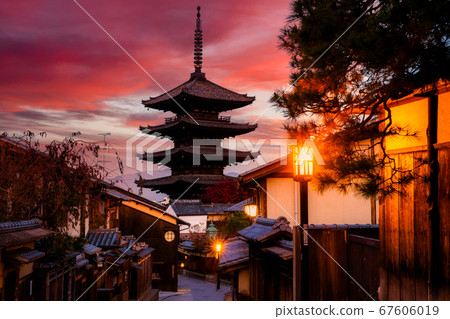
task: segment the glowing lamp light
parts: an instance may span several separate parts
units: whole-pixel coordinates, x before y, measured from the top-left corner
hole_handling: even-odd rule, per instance
[[[217,243],[216,246],[216,252],[219,253],[221,252],[222,248],[222,244],[221,243]]]
[[[256,217],[257,215],[257,205],[253,204],[248,204],[250,205],[245,205],[244,208],[245,214],[249,216],[250,217]]]
[[[184,262],[183,264],[182,262],[180,265],[181,268],[184,268],[185,266]]]
[[[293,171],[294,177],[295,179],[306,178],[313,176],[313,151],[311,147],[295,147],[293,151],[293,166],[294,164]]]

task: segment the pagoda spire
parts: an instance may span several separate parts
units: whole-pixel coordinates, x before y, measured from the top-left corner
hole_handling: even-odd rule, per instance
[[[202,29],[200,15],[200,6],[197,7],[198,13],[197,11],[196,28],[195,32],[194,51],[194,63],[195,73],[201,73],[202,63]]]

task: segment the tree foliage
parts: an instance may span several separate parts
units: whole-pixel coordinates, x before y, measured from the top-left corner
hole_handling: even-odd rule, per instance
[[[212,240],[208,235],[207,233],[201,233],[191,232],[190,235],[190,240],[192,241],[193,245],[197,251],[210,250],[213,241]]]
[[[212,186],[207,187],[205,194],[201,194],[201,201],[205,203],[232,203],[246,199],[246,193],[239,190],[237,182],[231,180],[227,180],[221,183],[217,183]]]
[[[67,252],[78,252],[82,251],[83,247],[87,242],[86,238],[82,237],[73,237],[66,234],[58,233],[53,236],[41,239],[37,241],[36,249],[37,249],[46,253],[44,258],[39,261],[43,263],[51,261],[63,261],[67,256]]]
[[[94,143],[86,142],[75,138],[81,133],[74,133],[72,137],[66,138],[62,141],[53,141],[43,148],[32,132],[24,132],[24,136],[8,138],[5,132],[0,140],[0,221],[24,220],[36,217],[44,221],[47,227],[56,230],[61,230],[61,227],[70,227],[90,216],[93,228],[102,223],[102,217],[98,215],[99,202],[104,170],[98,158],[100,146]],[[117,157],[119,167],[122,172],[123,167],[119,157]],[[41,138],[46,133],[40,133]]]
[[[228,237],[232,237],[236,235],[238,231],[243,229],[249,226],[249,217],[243,212],[235,212],[231,217],[227,219],[226,223],[223,228],[223,233]]]
[[[299,138],[315,136],[327,163],[327,168],[318,175],[316,182],[321,190],[334,186],[346,191],[349,186],[355,186],[359,193],[369,197],[380,191],[382,196],[396,190],[395,184],[403,184],[415,178],[413,172],[399,170],[394,163],[392,174],[398,174],[397,178],[381,176],[381,167],[392,160],[386,152],[384,146],[386,137],[396,135],[415,137],[417,133],[406,127],[400,127],[393,124],[388,102],[401,98],[421,88],[449,79],[449,22],[450,2],[442,0],[404,0],[400,1],[386,0],[374,1],[356,0],[294,0],[291,7],[291,13],[280,35],[280,45],[291,57],[291,88],[285,91],[277,89],[271,101],[285,113],[290,122],[285,125],[290,135]],[[359,142],[363,139],[372,139],[372,144],[362,150]],[[380,157],[373,157],[373,151],[380,152]]]

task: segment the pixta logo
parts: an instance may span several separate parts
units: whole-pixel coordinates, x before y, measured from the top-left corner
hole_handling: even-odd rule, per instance
[[[149,173],[149,175],[153,175],[155,169],[155,165],[160,166],[167,165],[171,159],[171,150],[174,144],[167,138],[165,138],[160,135],[156,134],[149,135],[150,131],[149,129],[145,129],[127,140],[126,145],[126,166],[136,169],[137,171]],[[155,163],[156,155],[158,161]]]
[[[220,139],[194,139],[191,146],[182,146],[190,154],[185,157],[184,161],[190,161],[189,165],[200,166],[205,162],[223,162],[226,164],[233,164],[239,161],[243,166],[248,165],[253,161],[260,165],[264,165],[270,162],[269,158],[279,160],[281,165],[287,165],[288,154],[292,148],[302,146],[302,149],[307,149],[310,156],[314,158],[318,165],[324,165],[323,159],[314,141],[310,139],[306,139],[302,145],[298,145],[296,139],[259,139],[255,140],[245,139],[229,139],[225,142]],[[146,129],[127,140],[126,147],[126,165],[140,171],[152,175],[157,167],[169,164],[172,159],[172,152],[173,144],[169,139],[157,134],[149,135],[150,130]],[[264,156],[264,152],[270,153],[270,156]],[[244,159],[242,153],[247,154]]]

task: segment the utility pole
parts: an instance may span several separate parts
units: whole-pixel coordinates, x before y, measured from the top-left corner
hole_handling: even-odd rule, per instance
[[[105,133],[99,133],[97,134],[103,136],[103,140],[104,144],[103,150],[104,152],[107,148],[107,146],[106,137],[111,135],[110,131]],[[105,175],[105,163],[111,161],[105,161],[105,154],[106,153],[102,152],[102,161],[103,170],[103,174],[102,178],[104,179]]]

